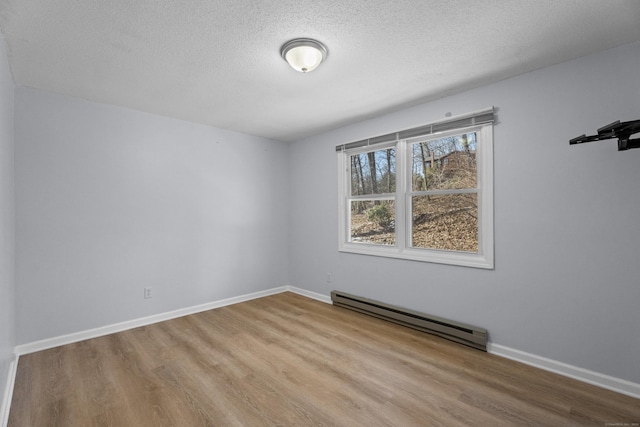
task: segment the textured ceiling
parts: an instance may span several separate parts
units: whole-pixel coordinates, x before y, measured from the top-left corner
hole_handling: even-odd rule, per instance
[[[284,141],[291,141],[381,114],[640,39],[640,0],[312,0],[0,0],[0,24],[8,49],[14,83]],[[312,37],[324,42],[330,51],[327,61],[311,74],[293,72],[279,55],[280,45],[294,37]]]

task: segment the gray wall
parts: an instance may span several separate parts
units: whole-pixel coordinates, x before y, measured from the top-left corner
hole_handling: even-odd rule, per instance
[[[569,147],[568,140],[583,133],[591,134],[611,121],[640,119],[640,44],[636,43],[521,76],[297,142],[291,147],[291,285],[325,294],[336,289],[487,328],[493,343],[627,380],[640,383],[640,261],[640,149],[618,153],[615,140]],[[445,118],[447,112],[457,115],[490,106],[496,106],[499,123],[494,127],[495,167],[495,271],[338,253],[337,249],[336,145]],[[327,272],[332,272],[333,283],[326,283]]]
[[[5,42],[0,33],[0,402],[4,392],[10,360],[12,356],[15,343],[14,312],[14,279],[15,275],[14,260],[14,195],[13,176],[14,166],[13,107],[14,87],[8,63]]]
[[[21,344],[267,289],[288,284],[288,144],[20,87],[15,91],[16,281],[16,341]],[[153,288],[153,298],[143,300],[143,287]]]

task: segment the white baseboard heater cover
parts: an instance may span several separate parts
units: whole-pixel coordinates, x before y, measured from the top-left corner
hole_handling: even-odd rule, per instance
[[[485,329],[425,314],[357,296],[334,290],[330,293],[333,305],[349,309],[408,327],[439,336],[486,352],[487,340],[487,333]]]

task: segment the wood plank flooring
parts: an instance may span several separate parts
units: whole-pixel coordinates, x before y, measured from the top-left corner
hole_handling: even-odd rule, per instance
[[[342,308],[335,307],[291,293],[284,293],[31,354],[20,357],[8,425],[12,427],[45,426],[314,426],[442,426],[463,425],[492,426],[513,425],[566,426],[638,425],[640,418],[640,400],[585,384]]]

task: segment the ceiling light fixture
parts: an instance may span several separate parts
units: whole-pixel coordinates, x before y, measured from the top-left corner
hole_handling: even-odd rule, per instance
[[[315,70],[328,55],[327,48],[320,42],[312,39],[304,38],[298,38],[289,41],[282,46],[280,51],[281,55],[289,64],[294,70],[304,73]]]

